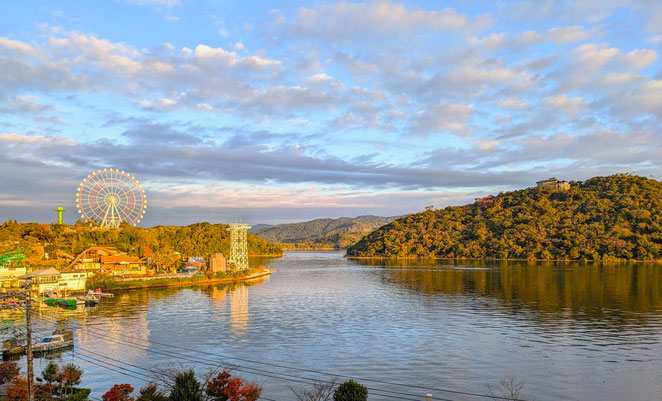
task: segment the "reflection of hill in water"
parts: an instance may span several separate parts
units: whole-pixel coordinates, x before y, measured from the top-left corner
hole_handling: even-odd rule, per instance
[[[388,267],[385,276],[389,283],[423,294],[472,294],[499,299],[512,307],[519,306],[550,312],[569,310],[594,315],[602,314],[605,309],[639,313],[662,313],[662,266],[650,264],[590,264],[568,263],[564,264],[544,262],[531,263],[521,262],[490,262],[466,261],[453,263],[433,261],[386,261],[360,260],[358,264]]]

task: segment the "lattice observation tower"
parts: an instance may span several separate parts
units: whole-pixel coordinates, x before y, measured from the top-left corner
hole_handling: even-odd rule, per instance
[[[248,259],[247,232],[251,227],[251,226],[241,223],[231,223],[227,230],[230,231],[230,256],[228,260],[229,264],[234,264],[236,270],[245,270],[249,268]]]

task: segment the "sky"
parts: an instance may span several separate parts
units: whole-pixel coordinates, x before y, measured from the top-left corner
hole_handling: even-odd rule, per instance
[[[240,222],[273,224],[327,217],[408,214],[432,205],[437,208],[468,203],[481,196],[535,185],[535,181],[555,176],[567,180],[582,180],[599,175],[630,173],[658,179],[662,176],[662,4],[659,0],[507,1],[330,2],[320,1],[127,0],[43,1],[0,1],[0,220],[54,222],[56,206],[64,206],[66,223],[76,222],[75,192],[81,180],[96,169],[117,168],[132,173],[143,185],[150,204],[140,225]]]

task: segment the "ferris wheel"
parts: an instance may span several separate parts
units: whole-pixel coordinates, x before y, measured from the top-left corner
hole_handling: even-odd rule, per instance
[[[76,200],[78,211],[84,220],[88,219],[97,222],[101,227],[110,228],[118,228],[123,221],[135,226],[144,216],[147,203],[146,196],[141,184],[131,175],[118,169],[104,169],[93,172],[82,180],[77,191]]]

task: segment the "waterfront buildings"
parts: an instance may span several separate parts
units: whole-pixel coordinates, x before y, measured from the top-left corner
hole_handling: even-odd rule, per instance
[[[32,279],[32,289],[40,294],[52,292],[64,293],[77,292],[83,292],[86,288],[86,280],[91,274],[86,271],[71,271],[61,272],[52,267],[27,273],[18,278],[22,281]]]

